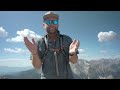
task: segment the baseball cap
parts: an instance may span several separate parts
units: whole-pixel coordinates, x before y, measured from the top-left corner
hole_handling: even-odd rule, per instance
[[[43,17],[44,21],[46,18],[52,17],[59,18],[59,15],[51,11],[50,11],[46,13],[45,13]]]

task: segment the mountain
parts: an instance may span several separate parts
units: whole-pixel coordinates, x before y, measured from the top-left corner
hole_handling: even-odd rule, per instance
[[[79,59],[78,63],[74,65],[72,64],[70,64],[72,68],[73,74],[76,79],[120,79],[120,59],[105,59],[103,58],[99,60],[94,60],[88,61],[80,59]]]
[[[74,64],[70,63],[71,68],[73,72],[73,75],[75,79],[83,79],[88,78],[89,70],[90,65],[88,61],[81,59],[79,59],[77,64]]]
[[[22,71],[28,70],[34,68],[30,66],[26,67],[12,67],[4,66],[0,66],[0,76],[6,74],[10,74]]]
[[[14,79],[40,79],[40,74],[37,73],[35,69],[30,69],[28,70],[19,72],[11,74],[2,75],[1,78]]]

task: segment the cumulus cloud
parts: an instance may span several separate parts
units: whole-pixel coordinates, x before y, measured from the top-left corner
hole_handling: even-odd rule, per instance
[[[4,31],[6,30],[2,28],[4,27],[0,27],[0,37],[4,37],[8,35],[8,32]]]
[[[15,49],[8,48],[4,48],[4,51],[8,53],[21,53],[22,55],[22,53],[26,54],[30,52],[28,50],[24,50],[20,48],[13,48]]]
[[[5,41],[10,42],[23,42],[23,38],[25,37],[29,37],[28,38],[31,42],[33,37],[35,40],[36,41],[42,37],[38,35],[34,32],[28,29],[23,29],[25,30],[17,31],[18,36],[17,36],[13,38],[8,39]]]
[[[85,50],[83,49],[79,49],[77,50],[81,53],[85,52]]]
[[[100,32],[98,35],[98,41],[101,42],[110,41],[118,39],[118,35],[114,32],[112,31],[108,31],[110,32]]]
[[[21,36],[17,36],[14,38],[8,39],[5,41],[10,42],[23,42],[23,37]]]

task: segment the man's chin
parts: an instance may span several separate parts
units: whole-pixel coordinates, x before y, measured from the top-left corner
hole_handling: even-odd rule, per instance
[[[58,32],[47,32],[50,34],[56,34]]]
[[[47,32],[50,34],[56,34],[57,32],[57,30],[53,31],[52,30]]]

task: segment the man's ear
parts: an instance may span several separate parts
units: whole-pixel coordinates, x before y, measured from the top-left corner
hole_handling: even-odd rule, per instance
[[[44,22],[43,24],[43,28],[46,28],[46,24]]]

